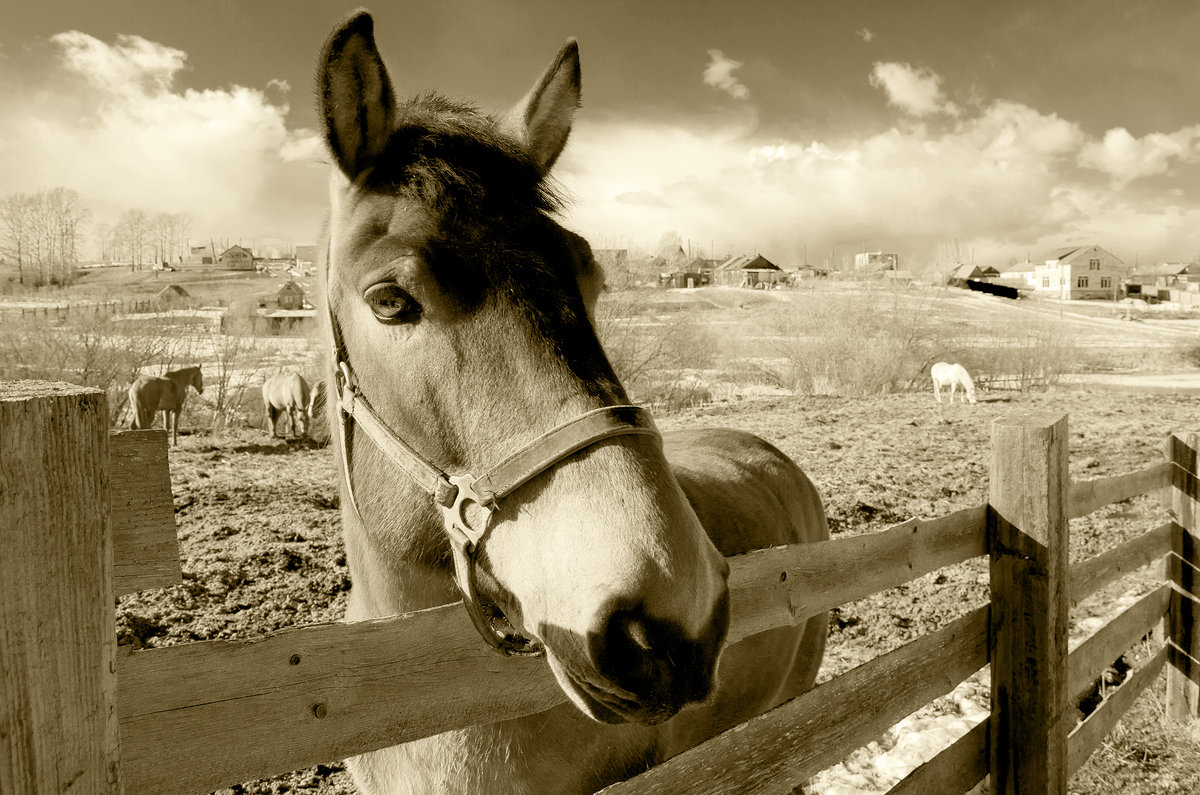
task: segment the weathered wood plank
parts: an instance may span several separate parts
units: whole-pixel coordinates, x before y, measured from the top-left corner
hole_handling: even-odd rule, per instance
[[[1200,578],[1195,567],[1198,551],[1195,537],[1198,530],[1197,502],[1200,498],[1197,488],[1197,449],[1200,445],[1200,434],[1189,433],[1185,435],[1172,434],[1168,441],[1168,452],[1175,467],[1172,506],[1178,525],[1173,540],[1174,555],[1169,562],[1169,570],[1176,587],[1184,594],[1200,598]],[[1166,625],[1168,640],[1180,653],[1171,657],[1172,664],[1167,671],[1166,713],[1169,720],[1188,721],[1200,717],[1200,684],[1192,674],[1190,661],[1200,658],[1200,609],[1193,598],[1178,598],[1173,601]],[[1176,661],[1188,661],[1179,666]]]
[[[1145,596],[1071,651],[1068,660],[1068,676],[1066,691],[1071,698],[1069,703],[1073,705],[1090,690],[1103,671],[1152,629],[1168,611],[1172,590],[1170,584],[1165,584]]]
[[[120,724],[124,775],[129,792],[209,792],[217,787],[337,759],[468,724],[514,718],[547,709],[565,700],[543,659],[501,658],[483,644],[460,605],[454,604],[399,617],[349,624],[325,624],[283,631],[251,643],[204,642],[118,655]]]
[[[989,720],[984,720],[937,755],[911,772],[888,791],[888,795],[928,795],[932,793],[964,793],[969,791],[988,775],[988,740]]]
[[[989,768],[992,791],[1004,795],[1056,795],[1067,792],[1065,698],[1068,616],[1068,424],[1066,416],[1029,414],[1014,414],[993,421],[988,526],[991,552],[992,718]]]
[[[108,413],[105,392],[67,384],[21,381],[0,384],[0,576],[0,791],[8,795],[27,793],[116,793],[120,791],[114,662],[116,648],[111,539],[109,534]]]
[[[931,520],[913,519],[879,532],[809,544],[763,550],[731,558],[730,582],[735,638],[740,639],[777,626],[796,623],[840,605],[895,587],[942,567],[987,554],[985,539],[985,506],[980,505]]]
[[[1172,463],[1162,462],[1138,471],[1074,483],[1070,485],[1067,514],[1069,518],[1077,518],[1091,513],[1107,505],[1125,500],[1132,497],[1170,487],[1172,483]]]
[[[1144,665],[1129,676],[1107,700],[1068,736],[1067,773],[1072,775],[1084,764],[1095,749],[1109,733],[1118,720],[1125,714],[1144,690],[1155,682],[1167,659],[1167,649],[1165,645]]]
[[[115,587],[117,595],[178,584],[181,580],[180,559],[167,455],[167,433],[163,430],[114,431],[110,438],[112,501],[111,521],[113,534]]]
[[[794,786],[844,757],[851,751],[878,737],[901,718],[953,688],[987,662],[987,607],[979,608],[939,630],[858,667],[778,707],[677,756],[636,777],[602,790],[607,795],[729,795],[791,792]]]
[[[542,661],[502,660],[483,646],[459,605],[452,605],[399,617],[350,625],[313,625],[242,643],[209,642],[124,653],[119,658],[122,738],[127,775],[134,790],[167,782],[198,791],[382,747],[476,722],[518,717],[553,707],[565,699]],[[983,552],[982,506],[928,522],[913,520],[881,533],[793,547],[780,547],[731,558],[732,643],[773,627],[799,622],[835,606]],[[318,722],[308,711],[318,701],[327,705],[327,716]],[[231,752],[230,727],[237,727],[237,754]],[[301,657],[299,666],[283,665],[294,653]]]
[[[1150,563],[1171,552],[1176,525],[1172,522],[1167,522],[1140,536],[1125,542],[1099,555],[1071,566],[1069,596],[1071,607],[1075,606],[1094,593],[1117,579]]]

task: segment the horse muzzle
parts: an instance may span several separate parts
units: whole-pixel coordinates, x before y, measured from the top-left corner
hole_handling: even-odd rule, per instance
[[[581,643],[561,642],[553,628],[543,633],[552,666],[566,692],[587,715],[600,722],[655,725],[672,718],[687,705],[706,702],[714,688],[718,661],[730,624],[727,592],[720,599],[709,622],[698,637],[690,637],[676,622],[654,617],[640,605],[614,603]]]

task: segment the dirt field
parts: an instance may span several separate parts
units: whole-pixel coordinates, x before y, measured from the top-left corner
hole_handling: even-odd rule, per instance
[[[912,516],[939,516],[986,500],[989,421],[1008,412],[1030,410],[1070,413],[1071,477],[1085,479],[1130,471],[1161,460],[1166,432],[1200,427],[1195,396],[1059,390],[1044,394],[986,393],[976,406],[935,404],[931,394],[904,394],[865,399],[775,398],[711,406],[661,418],[662,427],[723,426],[752,430],[775,443],[805,467],[823,493],[834,536],[876,531]],[[186,436],[171,458],[173,488],[184,561],[183,585],[121,599],[117,624],[122,643],[152,646],[212,638],[245,638],[295,624],[339,619],[351,584],[339,536],[339,516],[331,450],[272,440],[248,429],[221,438]],[[935,628],[986,599],[987,566],[978,560],[926,576],[917,582],[835,610],[822,678],[833,676]],[[1200,793],[1200,729],[1163,729],[1160,688],[1148,695],[1073,781],[1071,792]],[[907,719],[903,726],[816,779],[817,793],[881,792],[943,744],[965,731],[986,709],[987,683],[980,673],[949,697]],[[1102,510],[1095,517],[1072,521],[1072,560],[1084,559],[1149,529],[1167,516],[1158,501],[1146,496]],[[339,764],[332,764],[233,788],[235,792],[354,792]],[[1146,571],[1075,610],[1073,638],[1093,632],[1100,621],[1149,589],[1150,575]]]

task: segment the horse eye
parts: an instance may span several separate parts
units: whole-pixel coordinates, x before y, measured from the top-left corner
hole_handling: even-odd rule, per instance
[[[413,323],[419,319],[422,311],[421,307],[411,295],[394,283],[381,283],[368,288],[364,296],[374,315],[380,322],[392,324]]]

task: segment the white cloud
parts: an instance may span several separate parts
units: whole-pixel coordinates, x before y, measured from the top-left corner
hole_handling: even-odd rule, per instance
[[[1080,164],[1107,173],[1117,182],[1123,184],[1135,179],[1166,173],[1171,166],[1172,161],[1195,162],[1200,159],[1200,124],[1166,134],[1155,132],[1136,139],[1124,126],[1108,130],[1101,141],[1089,143],[1080,154]]]
[[[115,44],[110,45],[80,31],[69,31],[51,36],[51,41],[59,46],[63,66],[81,76],[105,92],[124,97],[162,94],[169,89],[176,73],[183,68],[186,58],[185,52],[134,35],[118,34]]]
[[[875,62],[870,79],[871,85],[886,92],[890,104],[911,115],[920,117],[937,114],[959,115],[959,109],[943,95],[941,88],[941,77],[927,68],[915,68],[906,63],[888,62]]]
[[[872,31],[864,27],[855,32],[858,37],[865,43],[870,43],[876,38],[876,34]]]
[[[1081,153],[1105,146],[1071,120],[1012,101],[995,101],[969,113],[962,112],[944,131],[910,124],[836,140],[762,139],[752,121],[705,129],[630,121],[580,124],[559,168],[574,199],[568,222],[596,242],[633,240],[648,245],[669,228],[721,254],[759,250],[786,266],[821,262],[834,244],[843,252],[864,245],[892,245],[918,269],[934,252],[939,242],[954,238],[974,244],[976,260],[1000,262],[1084,239],[1117,249],[1118,256],[1187,258],[1200,249],[1200,203],[1156,193],[1142,201],[1135,192],[1098,182],[1080,165]],[[1168,151],[1167,166],[1183,157],[1152,136],[1138,145],[1153,152]],[[1164,137],[1176,142],[1200,143],[1200,133],[1190,128]]]
[[[711,49],[707,51],[711,61],[704,70],[703,80],[705,84],[726,92],[735,99],[743,100],[748,98],[750,94],[749,89],[734,76],[733,72],[744,65],[743,62],[729,58],[719,49]]]
[[[316,163],[322,155],[319,139],[312,131],[287,129],[288,105],[271,101],[263,90],[235,85],[218,90],[178,89],[175,79],[186,64],[187,53],[137,36],[120,35],[110,43],[81,32],[71,31],[51,37],[58,73],[42,78],[55,89],[49,102],[37,82],[0,105],[0,138],[9,145],[0,151],[0,182],[8,193],[60,185],[77,189],[92,204],[97,225],[108,223],[127,208],[190,213],[194,236],[310,238],[319,221],[325,169]],[[271,86],[286,91],[285,81],[272,81]]]

